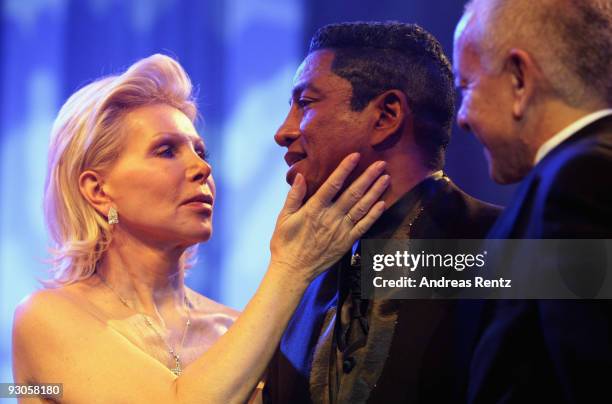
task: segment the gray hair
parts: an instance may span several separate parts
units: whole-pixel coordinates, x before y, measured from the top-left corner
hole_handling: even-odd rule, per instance
[[[532,55],[548,79],[553,91],[567,103],[574,106],[589,105],[594,102],[612,105],[612,22],[612,0],[471,0],[466,6],[465,15],[471,14],[470,28],[466,30],[481,54],[485,68],[498,71],[508,51],[514,47],[523,49]]]

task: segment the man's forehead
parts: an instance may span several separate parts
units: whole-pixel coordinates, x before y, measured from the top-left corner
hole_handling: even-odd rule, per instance
[[[458,53],[469,45],[472,45],[476,39],[477,23],[477,17],[473,11],[468,10],[463,14],[456,27],[454,32],[453,47],[454,59]]]
[[[471,60],[476,57],[478,53],[473,30],[474,30],[474,12],[466,12],[457,25],[454,36],[453,57],[453,68],[455,74],[459,73],[462,65],[467,59]]]
[[[456,27],[454,33],[454,40],[455,46],[464,38],[467,30],[468,30],[469,26],[473,24],[474,20],[474,12],[468,11],[463,14]]]
[[[299,66],[294,76],[293,83],[295,88],[296,87],[304,84],[304,82],[310,81],[314,78],[323,75],[332,74],[331,67],[333,61],[334,55],[333,51],[324,49],[325,50],[319,50],[309,53]]]

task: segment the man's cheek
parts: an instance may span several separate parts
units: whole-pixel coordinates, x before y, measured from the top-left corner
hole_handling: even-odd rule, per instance
[[[310,132],[314,131],[315,134],[320,130],[317,126],[314,114],[310,111],[306,111],[302,117],[299,128],[303,136],[308,134]]]

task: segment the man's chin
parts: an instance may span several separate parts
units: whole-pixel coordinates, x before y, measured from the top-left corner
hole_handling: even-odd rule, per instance
[[[292,167],[287,171],[286,176],[286,182],[291,186],[292,186],[296,176],[298,172],[296,171],[298,170],[293,170],[293,167]]]
[[[303,168],[301,164],[303,160],[300,160],[290,166],[286,174],[286,181],[289,185],[293,185],[294,180],[298,173],[300,173],[304,176],[303,170],[299,167]]]
[[[516,183],[522,180],[528,173],[530,169],[526,167],[522,169],[515,168],[501,167],[496,166],[494,163],[490,162],[489,165],[489,170],[490,176],[493,181],[501,185],[507,185]]]

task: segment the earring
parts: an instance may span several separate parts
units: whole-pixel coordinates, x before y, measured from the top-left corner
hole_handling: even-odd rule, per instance
[[[112,225],[117,224],[119,223],[118,214],[117,210],[113,207],[110,207],[108,213],[108,218],[107,216],[108,224]]]

